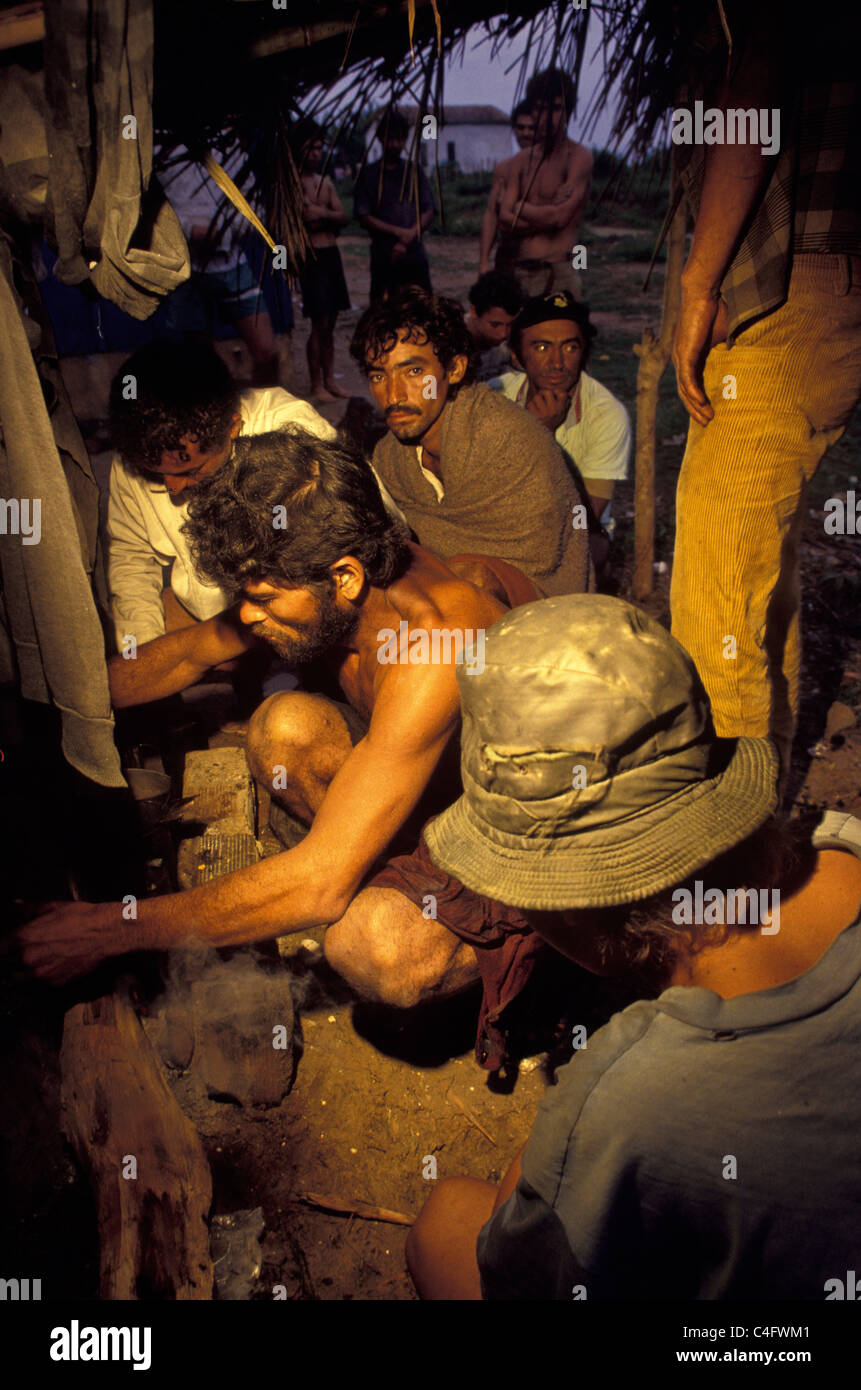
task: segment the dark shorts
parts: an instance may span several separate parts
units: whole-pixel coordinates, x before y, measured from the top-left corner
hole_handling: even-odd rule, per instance
[[[311,319],[327,316],[333,316],[340,312],[350,310],[351,303],[339,248],[335,246],[320,248],[312,251],[301,272],[299,278],[303,299],[303,315]]]
[[[172,329],[184,332],[209,332],[216,314],[230,324],[267,313],[267,306],[257,277],[244,256],[236,266],[223,270],[193,271],[189,279],[181,285],[168,297],[166,315],[168,324]]]
[[[478,1064],[489,1070],[498,1070],[507,1060],[506,1036],[501,1016],[530,979],[537,956],[545,950],[542,938],[532,930],[521,911],[472,891],[432,862],[423,835],[413,853],[393,857],[366,883],[365,887],[396,889],[421,910],[428,909],[428,895],[432,895],[437,921],[475,949],[483,987],[483,997],[479,1014],[475,1052]]]
[[[542,938],[532,930],[521,911],[473,891],[432,862],[421,830],[425,824],[455,799],[461,788],[444,779],[434,778],[415,811],[395,838],[388,859],[364,882],[363,887],[395,889],[421,910],[428,908],[427,897],[433,895],[436,918],[446,929],[475,948],[484,993],[479,1013],[475,1051],[478,1064],[488,1070],[498,1070],[507,1060],[506,1036],[502,1016],[530,979],[537,956],[545,950]],[[368,723],[344,701],[331,702],[345,720],[353,746],[367,733]]]

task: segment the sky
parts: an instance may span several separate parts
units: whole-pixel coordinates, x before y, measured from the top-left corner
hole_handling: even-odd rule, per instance
[[[524,44],[522,38],[501,45],[494,60],[490,58],[491,44],[481,41],[485,34],[483,26],[475,26],[465,41],[462,63],[458,57],[446,63],[444,98],[446,105],[493,105],[508,114],[515,103],[519,66]],[[580,83],[580,102],[568,132],[577,139],[583,138],[583,120],[602,74],[603,60],[600,45],[600,20],[596,11],[591,27]],[[609,108],[603,111],[585,139],[593,149],[609,147],[613,111]],[[348,78],[334,85],[333,91],[350,86]],[[386,100],[387,90],[380,90],[380,102]],[[540,66],[550,66],[550,60],[544,56]],[[534,55],[530,70],[536,66]],[[516,148],[512,138],[512,152]]]
[[[496,59],[490,63],[490,43],[478,44],[483,31],[478,28],[474,39],[468,37],[462,66],[456,60],[446,65],[444,97],[446,104],[491,104],[508,113],[515,103],[519,65],[517,61],[522,53],[523,41],[506,44],[500,50]],[[581,79],[578,112],[571,124],[571,134],[580,137],[583,118],[603,70],[597,26],[588,43]],[[604,109],[587,141],[594,148],[606,147],[609,143],[612,111]],[[512,64],[516,65],[508,72],[504,71]]]

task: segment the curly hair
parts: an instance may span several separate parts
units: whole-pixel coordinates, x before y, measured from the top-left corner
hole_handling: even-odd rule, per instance
[[[120,368],[111,385],[109,410],[112,441],[127,465],[140,473],[157,469],[164,452],[179,449],[185,440],[192,439],[202,451],[216,449],[227,442],[232,422],[239,409],[240,388],[217,353],[207,345],[156,341],[139,348]]]
[[[517,315],[525,304],[527,297],[518,280],[511,274],[494,270],[490,270],[481,275],[468,291],[468,300],[477,315],[483,315],[492,308],[500,308],[506,313],[513,316]]]
[[[365,373],[383,356],[392,351],[399,339],[419,345],[429,343],[442,366],[447,370],[456,356],[467,356],[468,366],[460,386],[467,385],[473,380],[475,372],[475,351],[470,333],[466,327],[462,308],[455,300],[430,293],[416,286],[407,286],[391,297],[372,304],[359,319],[350,347],[350,353]]]
[[[331,566],[347,554],[360,561],[371,584],[385,588],[406,572],[410,562],[407,529],[386,511],[374,474],[359,453],[343,444],[325,441],[298,426],[238,440],[234,454],[235,468],[222,469],[199,487],[191,498],[185,528],[197,568],[215,584],[236,595],[248,580],[263,580],[285,587],[329,588],[332,584]]]
[[[621,940],[625,959],[646,995],[657,995],[666,987],[676,961],[727,940],[728,929],[725,923],[676,925],[673,916],[681,888],[695,895],[697,882],[728,893],[734,889],[778,891],[787,898],[808,880],[815,864],[816,851],[811,842],[811,824],[801,820],[788,821],[776,813],[749,836],[681,882],[633,904],[614,907],[578,910],[606,956],[614,954]]]

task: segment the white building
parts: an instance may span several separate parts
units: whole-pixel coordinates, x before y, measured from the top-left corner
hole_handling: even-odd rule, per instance
[[[420,139],[420,159],[426,171],[434,166],[434,153],[440,166],[455,165],[464,173],[489,170],[499,162],[515,153],[517,148],[511,132],[510,117],[498,108],[488,105],[451,105],[443,107],[442,119],[437,126],[436,151],[430,139]],[[370,145],[369,161],[380,158],[380,146],[375,137],[377,124],[384,112],[381,108],[374,116],[368,128],[366,145]],[[411,132],[416,120],[417,106],[404,104],[396,108],[410,123]],[[419,120],[419,133],[425,123]],[[408,150],[412,139],[412,133],[408,141]]]

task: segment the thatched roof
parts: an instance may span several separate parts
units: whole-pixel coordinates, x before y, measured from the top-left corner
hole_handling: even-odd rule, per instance
[[[272,194],[265,220],[290,253],[302,240],[298,183],[289,148],[289,129],[301,111],[328,126],[335,139],[360,128],[381,100],[443,115],[445,61],[463,52],[467,40],[481,39],[492,62],[504,44],[515,40],[521,50],[518,92],[533,72],[553,64],[569,74],[577,88],[587,48],[603,43],[605,77],[588,110],[580,113],[582,133],[588,138],[590,121],[613,92],[617,103],[616,140],[623,153],[643,154],[666,122],[683,67],[690,59],[692,34],[706,12],[724,11],[722,0],[593,0],[583,10],[567,0],[281,0],[155,0],[154,117],[163,145],[185,145],[198,154],[220,144],[223,155],[248,150],[248,179]],[[12,6],[0,0],[0,40],[20,24],[21,42],[38,38],[40,0]],[[502,122],[508,118],[493,107],[482,107],[482,119]],[[449,107],[445,113],[450,124],[475,108]]]

